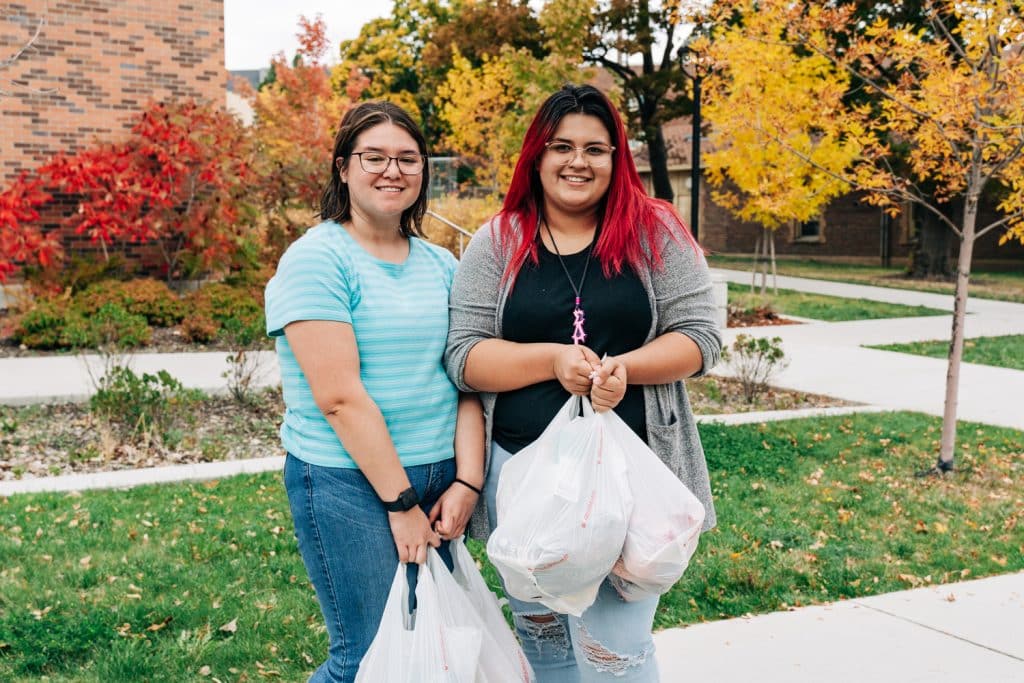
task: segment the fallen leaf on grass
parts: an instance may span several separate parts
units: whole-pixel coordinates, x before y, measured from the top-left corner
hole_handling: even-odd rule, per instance
[[[159,631],[164,628],[173,620],[173,616],[168,616],[163,619],[163,621],[154,623],[147,627],[146,631],[155,632]]]
[[[210,666],[204,664],[198,671],[198,675],[205,677],[210,675],[212,670]]]
[[[236,618],[219,627],[219,631],[232,634],[236,632],[238,628],[237,623],[237,618]]]

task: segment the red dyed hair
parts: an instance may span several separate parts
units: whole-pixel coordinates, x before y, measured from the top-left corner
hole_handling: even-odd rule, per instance
[[[543,189],[536,165],[564,115],[575,113],[594,116],[602,121],[615,148],[610,183],[599,210],[601,224],[600,235],[593,252],[601,263],[606,277],[620,273],[625,264],[638,273],[645,267],[656,268],[662,266],[660,238],[666,232],[679,242],[679,235],[700,254],[701,249],[671,204],[648,195],[637,171],[628,144],[628,138],[621,118],[610,100],[593,86],[567,84],[547,99],[534,118],[525,136],[509,189],[497,218],[499,244],[504,253],[511,255],[503,278],[514,278],[528,258],[533,264],[538,262],[536,237],[543,204]]]

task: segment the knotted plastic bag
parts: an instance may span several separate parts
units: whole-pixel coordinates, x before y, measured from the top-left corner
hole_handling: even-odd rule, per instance
[[[665,593],[680,579],[697,547],[706,511],[701,502],[615,412],[610,411],[601,415],[607,435],[619,444],[628,461],[628,481],[635,498],[621,557],[613,569],[612,583],[625,600],[634,600]]]
[[[508,460],[502,469],[497,492],[497,525],[486,544],[489,558],[501,574],[509,594],[521,600],[542,603],[554,611],[578,616],[593,603],[601,584],[621,554],[633,503],[625,474],[627,465],[617,442],[608,435],[603,417],[595,414],[588,399],[574,396],[564,405],[538,439]]]

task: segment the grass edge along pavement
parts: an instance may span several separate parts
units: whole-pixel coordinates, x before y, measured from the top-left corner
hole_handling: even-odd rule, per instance
[[[256,679],[304,680],[327,649],[316,601],[296,551],[279,472],[211,481],[79,494],[33,494],[0,498],[0,556],[7,558],[0,567],[0,679],[74,681]],[[684,579],[660,601],[657,629],[1024,569],[1024,548],[1018,523],[1024,520],[1024,504],[1015,493],[1024,475],[1024,432],[962,423],[958,471],[941,478],[916,479],[912,474],[933,461],[940,420],[911,412],[809,419],[745,426],[701,425],[717,501],[719,527],[706,535]],[[485,577],[495,586],[494,570],[485,563]]]
[[[953,295],[955,283],[935,280],[919,280],[906,277],[904,268],[899,266],[886,267],[810,259],[777,259],[777,274],[781,275],[907,290]],[[970,280],[970,297],[1020,303],[1024,303],[1024,272],[986,270],[973,268]],[[753,258],[748,256],[710,254],[707,259],[711,267],[751,271],[753,267]]]
[[[749,285],[731,282],[728,285],[729,305],[745,309],[767,306],[779,314],[828,322],[948,315],[947,311],[932,308],[810,293],[780,288],[776,293],[770,286],[763,297],[759,292],[751,293]]]
[[[1024,335],[1002,335],[1000,336],[978,337],[965,339],[962,360],[965,362],[1024,371]],[[935,340],[929,341],[895,344],[873,345],[868,348],[918,355],[940,359],[947,359],[949,351],[949,340]]]

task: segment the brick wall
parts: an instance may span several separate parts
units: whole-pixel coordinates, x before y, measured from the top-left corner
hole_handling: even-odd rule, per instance
[[[8,180],[21,168],[32,168],[56,152],[85,146],[98,137],[108,139],[126,129],[126,119],[152,99],[161,100],[189,97],[224,104],[226,84],[224,61],[223,0],[195,0],[188,2],[152,0],[25,0],[21,2],[0,2],[0,44],[5,59],[31,37],[40,18],[46,20],[37,42],[14,65],[0,73],[0,127],[0,183]],[[10,81],[25,81],[24,87]]]
[[[881,256],[881,210],[860,201],[859,195],[851,194],[835,200],[826,210],[819,240],[799,240],[785,225],[776,232],[775,246],[777,255],[831,259],[839,258],[878,263]],[[700,242],[713,253],[753,253],[756,241],[762,229],[758,224],[738,220],[730,212],[714,203],[706,189],[702,186],[701,203]],[[999,262],[1024,263],[1024,247],[1017,243],[998,246],[998,238],[1002,231],[998,229],[982,237],[976,244],[973,257],[975,262]],[[889,252],[895,264],[909,255],[911,246],[900,226],[898,219],[894,219],[889,232]],[[990,205],[984,205],[979,216],[979,228],[999,216]]]
[[[224,106],[227,76],[224,60],[223,0],[164,1],[160,0],[28,0],[21,2],[0,2],[0,59],[7,59],[31,38],[41,18],[44,22],[37,40],[14,65],[0,73],[0,184],[10,181],[20,170],[33,168],[60,151],[73,151],[99,140],[115,140],[130,128],[129,119],[151,101],[191,98]],[[112,250],[147,271],[156,271],[159,258],[153,245],[117,244]],[[72,197],[58,197],[41,218],[45,229],[55,228],[75,205]],[[103,252],[86,237],[67,233],[61,237],[68,255]]]

